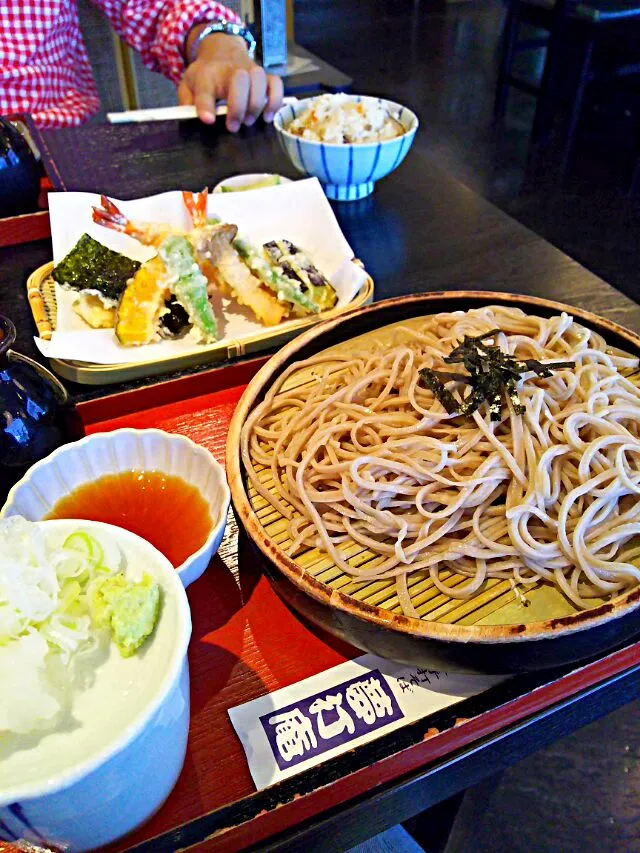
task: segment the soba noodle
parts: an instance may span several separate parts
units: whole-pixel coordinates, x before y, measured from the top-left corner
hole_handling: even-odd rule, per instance
[[[494,307],[428,316],[419,328],[399,327],[392,342],[345,355],[321,355],[293,365],[282,374],[248,418],[242,433],[242,459],[255,490],[288,520],[292,556],[308,547],[322,547],[340,569],[363,582],[395,577],[398,598],[406,615],[417,616],[407,588],[408,573],[427,573],[440,592],[464,600],[478,592],[489,578],[509,579],[517,594],[540,581],[555,584],[576,607],[589,607],[588,598],[611,598],[640,582],[640,528],[640,389],[620,372],[638,368],[638,359],[611,352],[602,337],[563,314],[545,320],[514,308]],[[446,413],[436,396],[420,384],[419,368],[450,369],[443,360],[467,335],[475,336],[500,328],[492,343],[520,359],[574,361],[575,367],[556,370],[549,379],[525,372],[516,387],[526,413],[515,415],[512,402],[505,398],[500,421],[491,421],[486,405],[467,418]],[[339,546],[347,541],[368,550],[375,557],[358,568],[344,557]],[[451,380],[446,385],[460,401],[469,387]],[[451,572],[469,579],[452,586]]]

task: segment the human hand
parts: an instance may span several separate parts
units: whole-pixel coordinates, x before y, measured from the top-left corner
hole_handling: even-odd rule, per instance
[[[281,105],[283,96],[283,85],[280,77],[269,75],[249,57],[246,44],[243,38],[221,33],[215,33],[203,39],[194,62],[189,65],[178,87],[178,100],[181,105],[195,105],[200,120],[207,124],[214,124],[216,116],[216,100],[227,100],[227,111],[226,126],[229,131],[236,132],[243,123],[247,126],[252,126],[262,112],[265,121],[270,122]],[[190,50],[190,44],[197,35],[200,28],[194,27],[187,40],[187,56]]]

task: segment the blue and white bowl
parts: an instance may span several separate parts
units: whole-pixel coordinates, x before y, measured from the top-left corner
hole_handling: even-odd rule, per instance
[[[353,100],[359,102],[377,102],[386,106],[405,128],[405,132],[397,137],[379,142],[350,144],[321,142],[304,139],[288,131],[287,127],[291,121],[307,109],[310,98],[284,105],[275,116],[274,123],[280,144],[296,168],[305,175],[317,177],[322,184],[326,194],[330,199],[342,201],[355,201],[368,196],[373,190],[375,182],[389,174],[402,162],[412,145],[419,123],[415,114],[409,109],[394,102],[372,97],[353,95]]]

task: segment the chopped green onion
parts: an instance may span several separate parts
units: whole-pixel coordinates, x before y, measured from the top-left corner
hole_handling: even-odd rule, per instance
[[[88,534],[83,532],[76,532],[68,536],[63,544],[64,550],[76,551],[86,558],[91,569],[95,569],[101,565],[104,559],[104,553],[102,548],[98,542]]]

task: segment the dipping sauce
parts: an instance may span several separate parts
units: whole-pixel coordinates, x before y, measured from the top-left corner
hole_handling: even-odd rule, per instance
[[[119,526],[144,538],[164,554],[176,568],[204,545],[211,531],[212,520],[208,504],[197,489],[179,477],[153,471],[129,471],[102,477],[79,487],[58,501],[45,519],[71,518],[103,522]]]

